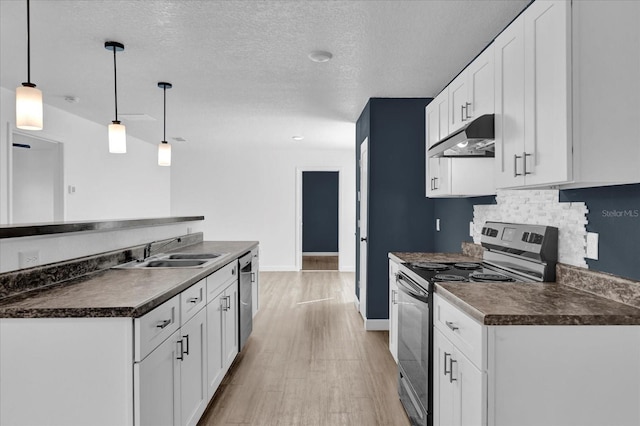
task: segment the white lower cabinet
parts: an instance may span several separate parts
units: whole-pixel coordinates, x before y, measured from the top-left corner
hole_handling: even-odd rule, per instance
[[[238,299],[238,283],[235,278],[230,284],[215,295],[207,307],[207,335],[208,339],[207,378],[207,394],[210,399],[214,394],[238,352],[238,311],[237,307]]]
[[[396,275],[398,271],[398,264],[392,260],[389,260],[389,349],[396,363],[398,362],[398,306],[397,302],[398,286],[396,280]]]
[[[206,309],[202,309],[182,327],[180,332],[182,353],[180,361],[181,404],[180,405],[181,417],[180,426],[195,426],[198,422],[206,407],[209,400],[207,392],[207,333]]]
[[[142,361],[134,365],[134,377],[136,416],[135,425],[144,425],[171,426],[180,424],[180,398],[181,377],[180,358],[182,353],[180,334],[179,330],[174,333]]]
[[[604,425],[633,426],[640,424],[640,411],[637,407],[640,396],[640,326],[519,325],[487,326],[481,324],[435,293],[434,298],[433,396],[434,397],[434,426],[467,425],[514,426],[560,425],[565,426],[600,426]]]

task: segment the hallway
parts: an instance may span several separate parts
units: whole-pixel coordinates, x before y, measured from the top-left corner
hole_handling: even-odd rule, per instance
[[[364,332],[362,320],[353,303],[354,274],[334,272],[261,272],[260,277],[260,310],[255,319],[253,332],[245,348],[226,377],[199,424],[208,426],[239,424],[264,425],[385,425],[402,426],[410,424],[396,395],[396,366],[388,350],[388,332]]]

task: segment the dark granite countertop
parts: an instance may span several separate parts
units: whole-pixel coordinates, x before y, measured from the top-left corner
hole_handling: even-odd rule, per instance
[[[437,283],[435,292],[439,295],[485,325],[640,325],[640,309],[563,285],[554,283]]]
[[[176,250],[182,253],[218,252],[230,254],[205,268],[183,269],[110,269],[104,270],[39,290],[4,299],[0,302],[0,318],[119,317],[140,317],[151,310],[232,261],[257,246],[258,241],[209,242],[205,241]]]
[[[600,295],[578,289],[581,282],[595,273],[584,269],[585,273],[574,273],[573,283],[436,283],[435,292],[484,325],[640,325],[640,309]],[[390,259],[401,262],[453,262],[478,261],[482,259],[457,253],[403,253],[396,252],[388,254]]]

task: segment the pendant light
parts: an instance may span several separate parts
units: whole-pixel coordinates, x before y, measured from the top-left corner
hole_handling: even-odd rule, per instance
[[[158,82],[158,87],[163,89],[164,102],[163,111],[163,123],[164,121],[163,130],[163,139],[158,147],[158,165],[163,166],[171,166],[171,146],[166,140],[166,90],[172,88],[172,84],[165,82]]]
[[[30,63],[30,0],[27,1],[27,82],[23,82],[21,86],[16,89],[16,125],[19,129],[30,130],[42,130],[43,126],[43,113],[42,92],[31,82]]]
[[[125,126],[118,121],[117,98],[117,77],[116,56],[116,52],[124,50],[124,45],[121,43],[113,41],[109,41],[104,44],[105,49],[113,51],[114,69],[115,104],[115,120],[108,126],[109,132],[109,153],[126,153],[126,133]]]

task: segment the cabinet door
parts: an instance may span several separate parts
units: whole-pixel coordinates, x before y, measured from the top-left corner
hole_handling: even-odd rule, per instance
[[[468,92],[468,103],[465,109],[466,119],[471,120],[485,114],[492,114],[495,112],[494,73],[494,45],[490,44],[466,69]]]
[[[433,102],[436,102],[438,113],[439,124],[438,129],[438,140],[439,140],[449,135],[449,101],[448,88],[445,88],[434,100]]]
[[[427,190],[427,197],[436,197],[450,195],[451,191],[450,184],[450,168],[451,158],[429,158],[428,168],[429,180]]]
[[[449,99],[449,126],[448,133],[451,133],[467,124],[467,115],[466,110],[468,102],[467,69],[465,69],[452,81],[448,87]]]
[[[224,331],[223,335],[224,339],[223,350],[224,348],[223,357],[224,369],[225,373],[231,365],[238,353],[239,341],[239,328],[238,289],[238,282],[234,281],[225,291],[225,296],[227,300],[226,309],[224,312],[224,319],[223,323],[224,327]]]
[[[483,409],[483,403],[485,396],[484,387],[486,382],[483,374],[464,354],[455,348],[452,356],[453,392],[453,425],[468,426],[484,426],[487,424],[486,419],[486,415]]]
[[[136,426],[149,426],[180,425],[180,394],[181,378],[180,359],[181,355],[180,340],[180,331],[178,330],[168,338],[142,361],[134,365],[134,378],[137,383],[134,384],[136,405]]]
[[[524,185],[524,173],[522,160],[524,151],[525,125],[524,109],[525,105],[524,82],[525,78],[524,61],[524,19],[522,14],[508,26],[494,41],[495,69],[495,175],[497,188],[506,188]]]
[[[181,328],[180,333],[182,340],[182,359],[180,364],[181,374],[181,426],[195,426],[203,413],[208,402],[207,393],[206,348],[206,312],[203,308]]]
[[[425,123],[426,127],[425,131],[426,137],[426,150],[427,150],[436,143],[439,139],[440,132],[439,128],[440,122],[438,105],[435,100],[435,99],[425,107]]]
[[[398,362],[398,309],[397,300],[398,286],[396,280],[396,275],[398,271],[398,264],[390,259],[389,262],[389,339],[389,349],[396,363]]]
[[[226,301],[224,296],[224,289],[221,292],[214,296],[206,307],[207,317],[207,384],[208,390],[207,392],[209,400],[213,396],[223,378],[225,373],[224,344],[223,338],[224,332],[224,309]]]
[[[571,139],[570,90],[571,53],[570,40],[570,11],[571,3],[566,1],[547,1],[537,0],[523,14],[524,19],[525,83],[525,134],[524,163],[527,167],[524,171],[526,185],[540,185],[565,182],[571,179],[572,147]]]
[[[453,426],[453,409],[454,405],[453,396],[453,383],[451,375],[451,358],[453,355],[454,348],[452,344],[438,329],[434,328],[433,369],[433,422],[434,426]]]

